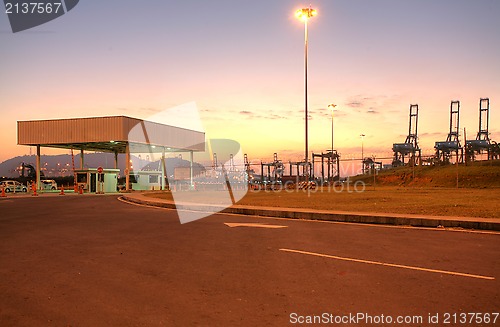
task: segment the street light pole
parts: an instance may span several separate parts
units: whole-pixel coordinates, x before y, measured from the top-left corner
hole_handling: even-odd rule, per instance
[[[304,21],[304,29],[305,33],[304,44],[304,54],[305,62],[304,67],[305,67],[304,71],[305,81],[305,153],[306,181],[309,181],[309,172],[308,149],[308,73],[308,29],[307,18]]]
[[[362,140],[362,158],[361,158],[363,161],[364,157],[364,137],[367,135],[363,134],[360,134],[360,136]]]
[[[364,140],[365,134],[360,134],[360,136],[362,140],[362,155],[361,159],[362,161],[361,160],[362,166],[362,172],[364,175]]]
[[[332,172],[332,181],[333,183],[334,175],[333,177],[334,165],[334,158],[333,154],[334,148],[334,123],[333,121],[334,109],[336,106],[336,105],[332,103],[327,106],[331,109],[331,149],[330,160],[331,168],[329,166],[329,170],[330,172],[330,168]]]
[[[334,143],[334,124],[333,120],[334,112],[334,108],[337,106],[334,104],[329,104],[328,106],[331,110],[331,149],[332,155],[333,157]]]
[[[316,10],[309,8],[303,8],[296,11],[296,17],[304,21],[304,57],[305,63],[304,67],[305,87],[305,170],[306,180],[309,181],[309,175],[308,144],[308,77],[308,40],[308,20],[317,14]]]

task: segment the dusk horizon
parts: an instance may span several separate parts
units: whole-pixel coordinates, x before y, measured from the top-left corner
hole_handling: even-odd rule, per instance
[[[0,29],[4,52],[0,53],[4,81],[0,99],[3,117],[1,161],[30,152],[26,147],[16,145],[16,121],[24,120],[123,115],[144,119],[168,109],[194,102],[198,108],[201,121],[208,137],[234,139],[251,158],[270,159],[275,151],[285,160],[304,160],[304,127],[303,24],[294,17],[295,10],[302,4],[282,1],[270,3],[189,2],[166,5],[154,1],[137,9],[133,1],[121,1],[119,5],[82,3],[60,18],[26,31],[10,33],[6,15],[0,15]],[[354,3],[350,1],[320,1],[312,4],[319,14],[309,22],[309,151],[318,153],[331,148],[331,119],[328,103],[337,104],[334,116],[335,149],[345,158],[361,157],[361,134],[365,134],[364,145],[367,155],[385,158],[391,155],[392,144],[404,142],[408,127],[408,109],[410,104],[419,104],[419,140],[423,153],[432,155],[434,142],[445,140],[448,130],[450,100],[461,101],[460,134],[466,127],[467,139],[474,139],[477,132],[479,98],[487,97],[491,100],[490,135],[491,140],[500,140],[500,116],[496,102],[500,97],[500,49],[496,33],[500,27],[495,17],[500,11],[500,4],[494,1],[477,1],[412,2],[384,1]],[[260,7],[266,8],[256,18],[254,9]],[[43,149],[44,153],[57,154],[59,150]],[[190,121],[177,123],[189,129]],[[166,19],[165,12],[176,12]],[[221,7],[224,14],[217,18]]]

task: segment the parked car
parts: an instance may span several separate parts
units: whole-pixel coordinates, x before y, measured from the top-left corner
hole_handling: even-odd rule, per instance
[[[41,180],[41,188],[44,190],[56,190],[57,188],[57,183],[53,180]]]
[[[5,188],[5,192],[27,192],[27,187],[24,185],[16,181],[6,180],[8,181],[4,181],[0,182],[0,190],[2,186]]]

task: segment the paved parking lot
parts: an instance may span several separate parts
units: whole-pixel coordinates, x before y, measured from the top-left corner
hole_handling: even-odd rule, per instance
[[[187,325],[216,326],[238,325],[243,326],[285,325],[326,313],[340,316],[361,313],[376,316],[422,316],[426,326],[429,315],[439,314],[439,324],[443,323],[446,314],[499,312],[500,308],[500,234],[478,233],[261,218],[246,216],[217,214],[182,226],[173,210],[151,208],[123,203],[114,196],[45,196],[0,199],[0,326],[183,326]]]

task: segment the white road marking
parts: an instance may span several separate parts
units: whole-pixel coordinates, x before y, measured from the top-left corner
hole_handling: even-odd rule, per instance
[[[333,259],[354,262],[392,267],[399,268],[414,270],[429,272],[458,276],[489,280],[493,280],[496,278],[489,276],[485,276],[465,273],[449,271],[433,269],[411,266],[389,263],[359,259],[344,257],[337,256],[305,251],[290,249],[279,249],[280,251],[303,254]]]
[[[233,213],[222,213],[218,212],[213,215],[217,215],[244,216],[260,219],[282,220],[286,221],[299,222],[308,223],[306,222],[320,223],[331,224],[357,226],[369,227],[384,228],[406,229],[415,230],[421,230],[441,232],[456,232],[476,234],[481,234],[500,235],[500,232],[496,231],[480,230],[456,229],[451,227],[447,228],[425,227],[402,225],[377,224],[367,223],[346,222],[322,220],[308,219],[287,218],[266,216],[254,215],[249,215]]]
[[[280,228],[285,228],[289,226],[281,225],[272,225],[268,224],[250,223],[223,223],[227,226],[232,228],[233,227],[248,227],[265,228],[269,228],[273,229]]]

